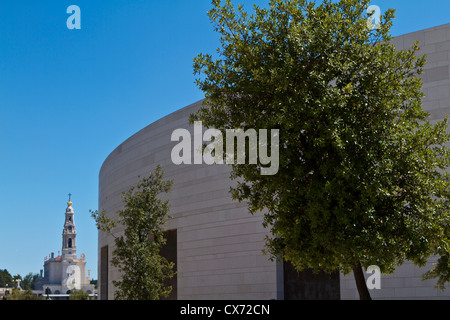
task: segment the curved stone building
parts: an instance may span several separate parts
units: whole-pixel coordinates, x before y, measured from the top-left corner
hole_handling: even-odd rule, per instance
[[[150,125],[127,140],[111,153],[102,166],[99,178],[99,210],[103,210],[107,213],[114,213],[123,208],[121,193],[137,182],[142,177],[146,176],[160,164],[165,171],[165,179],[174,179],[174,185],[168,197],[170,201],[172,218],[166,223],[169,233],[167,249],[175,262],[178,272],[173,294],[173,298],[182,299],[227,299],[231,298],[254,299],[277,299],[277,265],[269,260],[262,252],[265,237],[267,233],[262,226],[262,216],[253,216],[248,213],[245,205],[232,201],[229,194],[230,182],[228,165],[174,165],[171,160],[172,149],[177,143],[171,141],[172,131],[181,128],[187,128],[193,133],[193,128],[189,124],[189,115],[197,110],[201,105],[200,101],[166,117]],[[107,233],[99,232],[99,298],[104,299],[112,299],[114,295],[113,281],[119,277],[119,273],[105,262],[111,258],[114,241]]]
[[[166,179],[174,179],[174,185],[169,196],[172,218],[168,222],[168,243],[163,253],[176,264],[178,273],[173,283],[174,289],[171,299],[281,299],[306,298],[358,299],[358,295],[353,277],[338,274],[314,276],[307,272],[296,274],[289,265],[272,262],[262,253],[265,237],[269,232],[262,227],[262,215],[249,215],[245,205],[232,200],[229,193],[231,182],[229,178],[229,167],[225,165],[186,164],[178,165],[172,164],[171,153],[177,142],[170,141],[173,131],[180,128],[187,128],[193,136],[193,127],[189,125],[189,115],[201,107],[201,101],[173,113],[148,126],[131,137],[115,149],[104,162],[99,175],[99,209],[113,216],[123,206],[121,193],[137,183],[141,177],[147,176],[159,164],[163,166]],[[428,54],[428,62],[423,76],[425,97],[423,107],[432,114],[432,120],[442,120],[450,111],[450,24],[397,37],[393,41],[398,48],[408,48],[416,40],[420,41],[421,53]],[[421,281],[421,275],[431,267],[431,262],[424,268],[420,269],[408,263],[399,268],[395,274],[381,277],[381,288],[370,291],[373,298],[398,299],[412,298],[429,299],[450,298],[450,290],[442,292],[434,288],[435,280]],[[114,299],[113,281],[119,279],[120,275],[108,262],[112,255],[114,240],[109,234],[99,232],[99,299]]]

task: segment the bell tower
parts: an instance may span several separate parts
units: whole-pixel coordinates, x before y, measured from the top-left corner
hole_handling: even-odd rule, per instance
[[[69,258],[76,258],[77,255],[76,250],[76,232],[74,220],[74,211],[72,207],[71,195],[69,192],[69,201],[67,202],[67,206],[65,214],[65,220],[62,237],[63,242],[62,245],[62,259]]]

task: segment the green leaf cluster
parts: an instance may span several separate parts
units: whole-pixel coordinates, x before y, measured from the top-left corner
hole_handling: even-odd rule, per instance
[[[69,296],[69,300],[89,300],[89,294],[86,292],[82,290],[72,289]]]
[[[369,0],[312,1],[304,0],[271,0],[267,9],[254,6],[252,15],[241,6],[236,7],[229,1],[214,0],[209,16],[222,41],[216,59],[210,54],[200,54],[193,60],[197,86],[205,93],[205,107],[191,117],[191,121],[202,121],[205,126],[221,130],[237,128],[280,129],[280,170],[276,176],[261,176],[258,165],[233,165],[232,178],[238,178],[237,187],[231,189],[234,199],[247,202],[251,213],[264,211],[264,225],[272,231],[266,242],[267,251],[273,258],[289,260],[299,270],[310,268],[329,272],[340,270],[347,273],[360,263],[364,267],[377,264],[384,273],[390,273],[407,259],[421,266],[433,254],[444,256],[450,252],[449,209],[449,160],[447,120],[431,123],[421,106],[423,96],[421,76],[426,62],[417,42],[408,50],[397,50],[391,42],[390,29],[396,12],[391,9],[384,11],[379,29],[369,30],[367,26]],[[443,278],[450,268],[447,258],[431,275]]]
[[[7,300],[44,300],[44,297],[33,294],[31,290],[25,290],[13,289],[11,294],[7,296]]]
[[[0,287],[13,287],[14,285],[13,278],[11,274],[9,273],[7,269],[3,269],[5,270],[0,270]]]

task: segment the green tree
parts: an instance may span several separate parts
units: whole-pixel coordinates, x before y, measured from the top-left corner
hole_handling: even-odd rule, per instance
[[[96,287],[97,289],[98,281],[97,279],[93,280],[95,279],[91,279],[90,282],[90,284],[94,284],[95,285],[95,289]]]
[[[13,289],[11,294],[7,296],[7,300],[44,300],[44,298],[42,297],[36,296],[38,295],[33,294],[31,290],[24,290],[22,291],[17,289]]]
[[[206,94],[205,107],[191,117],[191,121],[203,121],[204,126],[221,130],[237,128],[280,129],[279,173],[273,176],[260,175],[261,165],[233,165],[231,179],[240,178],[232,192],[234,199],[247,202],[251,213],[264,210],[264,225],[272,231],[266,242],[267,251],[272,257],[290,261],[299,271],[310,268],[327,272],[339,270],[347,274],[353,271],[361,299],[370,299],[361,267],[378,265],[383,273],[391,273],[407,259],[422,267],[433,253],[442,256],[441,263],[427,276],[439,278],[440,283],[448,281],[449,225],[449,162],[447,119],[432,125],[421,107],[423,95],[420,75],[425,65],[425,56],[418,56],[419,47],[417,41],[410,49],[397,51],[391,42],[390,30],[395,10],[386,10],[377,29],[368,30],[368,0],[313,1],[303,0],[271,0],[268,8],[255,7],[251,15],[241,6],[235,7],[228,1],[214,0],[209,15],[216,31],[222,36],[217,59],[210,54],[199,54],[194,60],[194,71],[199,88]]]
[[[86,292],[82,290],[73,289],[75,290],[71,290],[69,297],[69,300],[89,300],[89,294]]]
[[[6,270],[8,269],[3,269],[5,270],[0,270],[0,287],[11,287],[11,289],[14,285],[13,278],[11,274]]]
[[[21,282],[21,286],[23,290],[27,290],[28,289],[33,290],[34,288],[34,283],[35,279],[40,275],[38,274],[34,274],[30,272],[25,276]]]
[[[124,227],[124,234],[115,238],[115,247],[111,264],[121,270],[122,276],[121,281],[113,281],[116,288],[115,299],[122,300],[157,300],[170,294],[172,287],[165,283],[176,274],[173,270],[174,264],[160,255],[160,250],[166,242],[164,235],[166,221],[169,217],[169,203],[159,198],[160,193],[169,193],[174,181],[163,181],[163,171],[159,164],[155,171],[138,183],[136,187],[132,186],[128,191],[123,193],[122,197],[125,203],[124,210],[119,211],[116,220],[109,217],[103,212],[93,211],[92,215],[96,221],[99,230],[110,232],[119,224]]]

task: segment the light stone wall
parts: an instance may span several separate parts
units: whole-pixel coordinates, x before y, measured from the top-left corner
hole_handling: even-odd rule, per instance
[[[132,185],[137,183],[140,177],[147,176],[159,163],[164,167],[166,179],[174,179],[174,187],[167,197],[170,201],[172,218],[167,223],[168,230],[177,229],[178,299],[277,299],[277,265],[269,260],[268,256],[263,255],[264,239],[268,232],[262,227],[262,214],[250,216],[245,205],[231,200],[229,192],[231,182],[229,178],[230,168],[225,165],[174,165],[171,160],[171,150],[178,142],[171,142],[171,135],[174,130],[180,128],[188,128],[193,135],[193,127],[188,124],[189,115],[197,110],[201,105],[200,101],[170,115],[150,125],[133,136],[118,147],[106,160],[101,169],[99,180],[99,208],[112,216],[123,207],[120,195]],[[114,241],[110,235],[100,232],[99,237],[99,252],[104,245],[108,245],[110,258],[112,254]],[[112,299],[114,295],[113,281],[119,278],[119,271],[109,266],[109,281],[108,298]],[[99,283],[101,283],[101,269],[99,265]],[[120,234],[120,228],[115,231]]]
[[[57,262],[48,262],[46,266],[45,265],[46,270],[45,274],[47,278],[48,276],[48,280],[47,280],[49,284],[60,284],[61,282],[62,269],[62,265],[60,261],[55,261]]]
[[[441,291],[435,288],[436,280],[422,280],[422,275],[432,267],[432,264],[436,262],[438,258],[434,257],[428,260],[427,266],[423,268],[419,268],[410,262],[406,262],[397,268],[395,273],[390,275],[381,275],[380,285],[382,286],[380,290],[374,289],[370,290],[371,298],[378,300],[409,300],[416,299],[423,300],[427,299],[440,300],[446,300],[450,299],[450,290]],[[341,299],[346,300],[357,300],[359,297],[353,275],[349,276],[341,276]],[[366,274],[366,279],[372,274]]]

